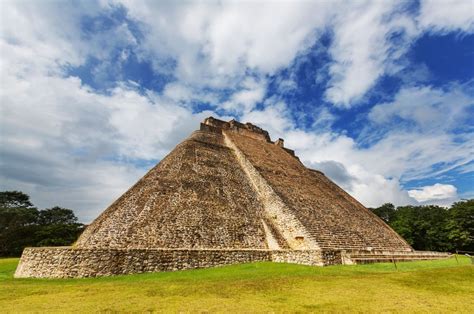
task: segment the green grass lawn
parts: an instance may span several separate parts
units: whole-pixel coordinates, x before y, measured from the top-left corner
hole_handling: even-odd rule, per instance
[[[467,258],[459,257],[459,265],[454,258],[447,260],[398,263],[397,271],[392,264],[380,264],[348,266],[315,267],[265,262],[230,266],[220,268],[84,279],[13,279],[13,274],[19,259],[0,259],[0,312],[115,312],[119,311],[134,312],[301,312],[441,312],[474,312],[474,269]]]

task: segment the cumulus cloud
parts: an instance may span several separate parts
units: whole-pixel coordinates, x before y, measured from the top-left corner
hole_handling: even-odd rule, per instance
[[[402,88],[395,96],[393,102],[376,105],[372,108],[368,117],[376,126],[367,126],[368,130],[377,129],[383,138],[369,148],[370,152],[369,161],[374,161],[370,156],[384,155],[385,166],[378,167],[376,162],[373,166],[384,175],[391,176],[402,173],[405,180],[415,179],[442,174],[448,171],[471,163],[474,159],[474,141],[470,135],[471,129],[462,127],[470,118],[469,112],[474,106],[474,99],[470,91],[470,86],[463,86],[454,84],[444,89],[438,89],[427,86]],[[450,132],[455,128],[457,132]]]
[[[372,156],[374,153],[363,149],[358,148],[354,140],[344,135],[330,132],[315,134],[304,132],[300,130],[294,130],[287,133],[286,139],[289,147],[295,148],[302,161],[309,167],[321,170],[330,178],[342,186],[353,196],[367,206],[375,207],[387,202],[391,202],[395,204],[404,204],[413,203],[413,201],[404,190],[400,182],[399,177],[401,173],[397,173],[397,176],[390,177],[381,171],[386,169],[381,166],[387,161],[383,159],[382,153],[375,152],[376,156]]]
[[[328,67],[329,80],[327,84],[326,99],[338,107],[352,107],[363,98],[381,76],[401,70],[399,62],[414,41],[425,32],[471,30],[472,14],[468,7],[473,5],[468,1],[454,1],[448,4],[437,1],[422,1],[419,14],[408,9],[409,2],[347,1],[277,2],[253,2],[238,3],[231,1],[181,4],[174,7],[168,3],[121,0],[116,2],[126,7],[130,18],[140,22],[146,34],[141,50],[143,54],[153,60],[158,71],[168,70],[166,59],[174,60],[176,64],[174,73],[178,79],[193,85],[223,88],[238,88],[242,81],[247,80],[249,73],[270,74],[289,65],[296,57],[315,45],[319,47],[317,40],[321,34],[329,32],[333,35],[329,52],[332,62]],[[295,88],[291,81],[282,81],[281,88]],[[436,17],[446,10],[448,14],[440,18]],[[257,97],[252,95],[243,95],[240,97]],[[228,106],[236,105],[232,99]]]
[[[448,184],[443,184],[437,183],[430,186],[424,186],[417,189],[409,190],[408,192],[410,196],[414,198],[419,202],[432,202],[438,203],[444,201],[451,201],[451,202],[457,198],[457,190],[455,186]]]
[[[346,135],[334,132],[321,127],[318,131],[306,131],[295,126],[291,121],[287,107],[283,102],[274,100],[261,110],[254,110],[243,116],[243,121],[252,121],[270,131],[271,136],[285,138],[285,145],[295,150],[302,161],[309,167],[321,170],[365,205],[374,207],[386,202],[397,204],[418,204],[418,200],[412,196],[403,188],[403,184],[411,180],[427,178],[441,175],[453,169],[461,169],[473,161],[474,143],[472,139],[459,133],[457,135],[446,132],[446,128],[439,129],[436,124],[425,125],[423,120],[413,120],[414,127],[401,130],[389,126],[391,119],[387,118],[387,129],[382,137],[368,147],[359,147],[356,141]],[[447,99],[464,101],[457,106],[468,106],[471,102],[466,94],[459,91],[453,93],[453,98],[447,94]],[[402,112],[403,110],[394,109],[387,105],[377,108],[384,117],[392,112]],[[427,104],[431,98],[414,93],[412,98],[401,96],[408,104],[415,104],[419,97],[428,99]],[[449,103],[435,91],[435,104],[442,113],[444,109],[436,95]],[[450,119],[446,112],[444,118],[446,124]],[[382,114],[385,109],[389,112]],[[396,100],[392,105],[397,105]]]
[[[189,3],[172,6],[170,3],[154,2],[119,1],[120,4],[126,7],[130,18],[139,21],[147,35],[144,39],[142,50],[144,56],[149,56],[154,62],[155,68],[159,71],[163,70],[163,60],[170,59],[176,62],[174,73],[178,79],[194,85],[218,87],[234,86],[246,78],[247,69],[269,73],[287,65],[298,52],[314,41],[312,33],[316,25],[322,25],[325,20],[324,14],[326,5],[320,8],[322,13],[314,12],[312,3],[302,3],[296,6],[289,3],[248,3],[223,2]],[[266,13],[272,11],[271,15]]]
[[[426,0],[420,2],[420,11],[418,15],[409,12],[406,8],[407,2],[382,2],[362,1],[346,7],[335,18],[333,43],[330,48],[330,53],[333,61],[329,69],[330,78],[326,94],[327,99],[339,107],[352,107],[364,97],[381,76],[402,70],[399,64],[402,59],[414,41],[426,32],[434,34],[438,33],[444,34],[457,31],[471,34],[474,30],[474,5],[472,1],[466,0],[449,0],[445,1],[431,0]]]
[[[43,206],[61,205],[77,209],[81,219],[89,221],[94,218],[98,210],[103,209],[122,193],[144,173],[145,169],[134,161],[143,160],[146,168],[163,157],[180,141],[188,135],[208,113],[195,114],[182,107],[164,102],[155,95],[142,95],[129,86],[116,87],[108,96],[96,93],[86,86],[81,85],[80,80],[72,77],[65,79],[57,77],[35,76],[33,85],[30,81],[9,77],[2,89],[2,112],[0,119],[2,134],[0,138],[0,179],[2,189],[21,189],[31,195],[36,205]]]
[[[422,28],[426,29],[429,32],[437,32],[446,33],[454,31],[461,31],[470,33],[474,32],[474,3],[469,0],[446,0],[442,1],[436,0],[422,0],[420,4],[420,13],[418,20]]]
[[[401,4],[394,2],[357,2],[358,5],[346,7],[343,14],[338,15],[334,29],[335,36],[330,51],[333,61],[329,69],[331,77],[326,94],[327,98],[337,106],[349,107],[362,98],[368,90],[387,69],[393,61],[400,57],[408,47],[407,43],[414,35],[416,28],[413,22],[405,14],[396,11]],[[399,33],[401,41],[396,43],[390,40],[390,34]]]
[[[251,111],[258,103],[262,101],[265,95],[266,89],[266,83],[264,79],[258,80],[254,78],[246,78],[241,84],[239,90],[232,95],[229,100],[221,104],[220,107],[231,112],[240,113],[245,113]]]
[[[0,117],[0,188],[21,190],[29,194],[36,205],[42,207],[57,205],[69,207],[78,211],[79,218],[86,223],[90,221],[143,174],[145,170],[171,150],[176,144],[187,136],[209,112],[195,113],[175,99],[180,92],[170,92],[159,95],[152,91],[142,92],[136,83],[123,82],[105,91],[97,91],[81,82],[78,77],[64,75],[69,66],[81,66],[90,56],[107,59],[106,51],[111,49],[113,38],[107,40],[97,49],[99,33],[87,38],[81,35],[79,11],[95,14],[99,7],[76,8],[67,4],[60,8],[49,2],[44,7],[26,6],[21,2],[14,5],[6,5],[2,13],[11,23],[2,22],[0,35],[2,82],[0,89],[1,112]],[[124,27],[121,23],[116,30],[110,30],[102,36],[118,35],[116,42],[119,47],[124,39]]]
[[[1,13],[2,20],[0,24],[1,46],[2,57],[0,61],[0,68],[3,74],[26,75],[35,71],[58,73],[60,66],[72,65],[77,66],[85,62],[85,51],[81,41],[79,27],[80,13],[69,6],[65,6],[62,13],[60,8],[50,3],[45,4],[20,2],[12,3],[3,1]],[[93,5],[90,10],[94,11]],[[11,58],[14,54],[15,58]]]
[[[358,179],[349,173],[349,172],[342,163],[335,161],[329,160],[324,161],[316,162],[310,164],[310,167],[322,171],[325,175],[329,177],[336,183],[346,190],[352,190],[355,184],[357,183]]]
[[[373,107],[369,114],[369,119],[378,124],[383,124],[390,123],[395,118],[416,123],[416,126],[424,129],[437,130],[439,131],[459,126],[460,122],[468,118],[468,112],[469,108],[474,106],[474,100],[468,90],[468,86],[464,86],[457,84],[453,84],[444,89],[439,89],[428,86],[421,86],[402,88],[396,95],[392,102],[380,104]]]

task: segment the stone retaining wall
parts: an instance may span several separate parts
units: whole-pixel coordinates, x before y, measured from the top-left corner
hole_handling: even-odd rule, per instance
[[[304,251],[286,250],[221,250],[157,249],[80,249],[69,247],[44,247],[42,248],[26,248],[24,251],[15,274],[16,278],[32,277],[37,278],[74,278],[104,276],[150,272],[171,271],[188,269],[214,267],[224,265],[262,261],[284,262],[320,266],[341,263],[340,255],[332,251],[308,250]]]
[[[38,248],[25,248],[15,274],[15,278],[78,278],[167,271],[214,267],[226,265],[262,261],[268,261],[318,266],[323,266],[341,264],[354,264],[372,262],[384,262],[408,260],[433,259],[450,257],[447,253],[429,252],[394,252],[344,251],[328,249],[318,250],[262,250],[242,249],[238,250],[228,249],[90,249],[67,247],[38,247]]]
[[[290,263],[300,264],[304,265],[321,266],[325,266],[332,265],[341,264],[341,255],[340,251],[332,250],[275,250],[271,252],[271,261],[275,262]]]

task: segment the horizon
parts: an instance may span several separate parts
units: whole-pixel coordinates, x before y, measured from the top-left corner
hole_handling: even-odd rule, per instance
[[[450,206],[453,202],[474,197],[474,4],[467,0],[437,1],[433,0],[390,2],[369,1],[255,2],[190,2],[184,3],[107,0],[89,1],[2,2],[0,29],[1,58],[0,117],[0,189],[24,191],[38,208],[59,206],[73,209],[81,221],[89,223],[193,131],[206,116],[249,122],[268,131],[272,140],[284,138],[286,148],[293,149],[306,167],[319,170],[368,208],[385,204]]]

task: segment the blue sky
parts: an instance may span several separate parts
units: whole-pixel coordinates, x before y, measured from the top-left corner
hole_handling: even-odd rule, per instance
[[[76,2],[38,1],[2,2],[0,36],[1,68],[0,163],[0,188],[26,191],[40,208],[59,205],[75,209],[82,221],[89,222],[198,126],[202,119],[209,116],[252,122],[268,130],[272,138],[285,137],[286,146],[294,149],[306,165],[321,170],[368,207],[384,203],[448,205],[459,199],[474,197],[474,135],[474,5],[472,1],[378,1],[214,2],[100,1]]]

